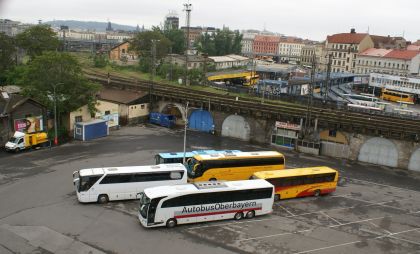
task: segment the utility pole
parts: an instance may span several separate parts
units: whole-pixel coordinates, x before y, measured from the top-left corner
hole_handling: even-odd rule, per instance
[[[316,57],[315,52],[312,56],[312,62],[311,77],[308,92],[308,98],[307,109],[305,125],[305,135],[306,137],[309,133],[309,130],[311,126],[311,113],[313,97],[313,88],[315,83],[316,69]]]
[[[151,40],[152,44],[151,52],[152,54],[152,64],[151,68],[152,66],[151,80],[153,81],[155,75],[156,69],[156,42],[160,40],[155,40],[153,39]]]
[[[186,13],[186,25],[187,29],[186,42],[186,50],[185,55],[186,59],[185,80],[185,84],[187,87],[188,83],[188,67],[189,63],[188,59],[188,55],[190,47],[190,17],[192,4],[188,3],[184,4],[184,10]]]
[[[332,60],[332,54],[331,52],[328,56],[328,58],[327,73],[326,80],[324,90],[324,103],[327,100],[328,96],[329,87],[330,81],[331,70]]]
[[[183,164],[185,164],[186,160],[186,139],[187,133],[188,117],[188,109],[189,103],[187,100],[185,110],[185,117],[184,115],[185,119],[184,132],[184,136],[183,151]]]

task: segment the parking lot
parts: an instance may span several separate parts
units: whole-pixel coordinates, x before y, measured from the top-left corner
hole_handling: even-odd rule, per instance
[[[160,128],[132,127],[113,132],[110,137],[86,143],[75,142],[56,148],[17,154],[0,154],[0,204],[0,253],[167,253],[169,249],[173,253],[333,253],[420,253],[420,175],[411,172],[320,157],[313,157],[284,150],[288,167],[327,165],[339,169],[341,178],[336,192],[326,196],[281,200],[275,204],[273,214],[248,220],[235,221],[231,220],[179,226],[173,229],[160,228],[148,229],[141,227],[136,217],[138,202],[134,201],[114,202],[104,205],[78,203],[71,181],[71,174],[74,170],[87,167],[150,164],[154,163],[153,154],[164,151],[178,151],[182,146],[182,131],[173,131]],[[190,131],[188,139],[189,149],[227,149],[256,150],[272,148]]]

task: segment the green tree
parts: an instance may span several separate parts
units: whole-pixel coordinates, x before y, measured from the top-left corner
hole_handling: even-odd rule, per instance
[[[36,56],[41,55],[45,51],[53,51],[58,49],[60,43],[53,30],[49,26],[45,25],[37,25],[27,29],[23,32],[17,35],[16,38],[17,45],[26,51],[32,60]]]
[[[47,106],[48,108],[53,109],[54,99],[54,90],[57,103],[57,111],[60,113],[65,113],[73,111],[82,106],[87,104],[92,112],[94,111],[95,95],[100,88],[99,84],[91,83],[85,78],[79,65],[76,59],[67,53],[51,52],[46,52],[41,55],[34,58],[27,66],[22,79],[21,85],[25,94],[37,100]]]
[[[102,68],[106,67],[108,64],[108,59],[107,55],[103,53],[98,53],[100,54],[96,54],[93,59],[94,65],[95,67]]]
[[[15,64],[15,60],[14,59],[16,50],[15,45],[13,38],[10,37],[3,33],[0,33],[0,85],[4,83],[6,80],[8,71],[12,69],[14,69],[13,68]]]
[[[178,29],[169,29],[171,30],[167,30],[163,33],[166,38],[171,42],[172,52],[172,53],[177,54],[184,54],[185,50],[185,35],[183,31]]]
[[[206,33],[200,36],[196,44],[197,49],[201,52],[206,53],[210,56],[218,56],[230,54],[241,54],[241,45],[242,35],[237,31],[232,31],[228,29],[219,30],[219,28],[216,32],[211,35]]]

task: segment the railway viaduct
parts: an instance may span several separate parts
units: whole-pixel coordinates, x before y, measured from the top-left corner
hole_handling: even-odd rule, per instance
[[[187,88],[135,80],[128,78],[112,77],[110,82],[103,76],[96,74],[89,74],[88,77],[104,85],[120,89],[149,91],[151,101],[151,110],[170,113],[177,115],[181,125],[186,119],[195,122],[193,128],[207,131],[212,128],[217,135],[227,136],[260,143],[275,144],[273,136],[277,134],[276,121],[305,124],[305,120],[309,118],[306,105],[298,105],[286,106],[267,102],[263,104],[259,101],[226,95],[207,92],[200,92]],[[393,118],[381,115],[374,115],[331,108],[312,107],[308,125],[312,126],[312,137],[316,137],[322,141],[319,149],[304,149],[312,142],[304,142],[294,148],[307,152],[388,166],[420,171],[420,120]],[[185,107],[187,100],[189,104],[188,113]]]

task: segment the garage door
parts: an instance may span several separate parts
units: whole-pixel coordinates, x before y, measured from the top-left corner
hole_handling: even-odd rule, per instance
[[[409,170],[420,171],[420,148],[419,148],[411,155],[408,168]]]
[[[244,117],[237,115],[231,115],[225,119],[222,125],[222,136],[237,138],[242,140],[249,141],[250,139],[250,127],[248,123],[244,118]]]
[[[380,165],[388,166],[393,167],[397,167],[398,163],[398,153],[397,149],[394,144],[390,141],[386,139],[382,138],[373,138],[368,140],[363,144],[361,149],[359,153],[358,160],[364,162]]]

